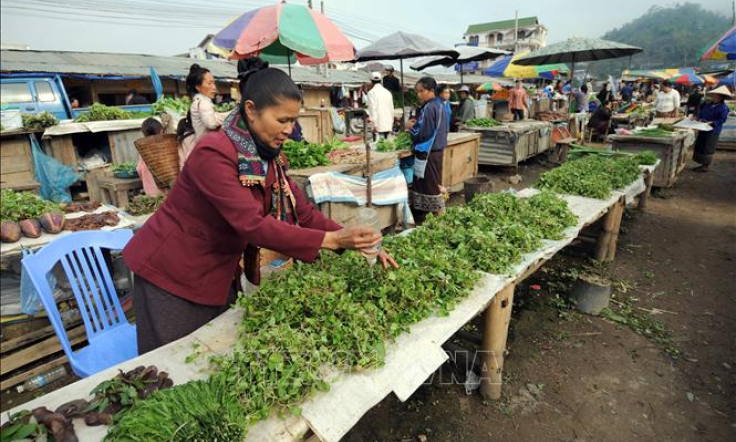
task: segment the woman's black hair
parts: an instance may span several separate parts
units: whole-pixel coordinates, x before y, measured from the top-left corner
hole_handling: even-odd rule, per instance
[[[244,109],[246,101],[254,102],[256,109],[262,109],[274,106],[289,100],[301,102],[302,96],[300,89],[284,71],[274,68],[270,68],[268,63],[257,57],[252,57],[239,60],[238,65],[239,90],[241,97],[241,114],[245,117]]]
[[[194,97],[198,92],[196,88],[203,83],[205,75],[211,72],[207,69],[202,67],[195,63],[190,66],[190,70],[186,80],[186,84],[187,92],[190,97]],[[195,133],[191,119],[191,109],[187,113],[186,117],[180,120],[177,126],[177,139],[180,144],[184,138]]]
[[[437,82],[431,77],[421,77],[417,82],[417,84],[421,84],[422,86],[425,90],[436,91],[437,89]]]
[[[191,65],[189,73],[186,80],[187,93],[192,97],[198,93],[196,87],[201,85],[203,83],[205,75],[210,72],[208,69],[201,67],[196,63]]]
[[[164,128],[163,124],[157,119],[153,117],[149,117],[143,121],[141,128],[142,132],[144,136],[151,136],[160,134],[163,132]]]
[[[439,84],[436,89],[436,95],[441,95],[444,91],[449,89],[449,86],[446,84]]]

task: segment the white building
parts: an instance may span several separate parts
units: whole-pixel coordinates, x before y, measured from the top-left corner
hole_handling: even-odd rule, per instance
[[[546,45],[548,29],[540,23],[537,17],[518,18],[518,35],[515,35],[517,24],[515,19],[469,25],[463,37],[468,45],[501,49],[513,52],[520,52],[540,49]],[[481,63],[481,68],[489,67],[490,62]]]

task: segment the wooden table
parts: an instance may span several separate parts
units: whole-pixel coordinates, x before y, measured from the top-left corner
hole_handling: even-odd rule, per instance
[[[357,372],[337,372],[331,380],[330,391],[316,394],[300,404],[303,414],[282,419],[275,415],[254,424],[249,430],[246,441],[303,442],[337,442],[372,407],[393,392],[402,401],[408,399],[418,387],[448,359],[441,346],[466,324],[479,314],[485,315],[481,354],[485,367],[481,375],[481,394],[493,400],[501,396],[504,356],[513,304],[515,287],[576,238],[583,228],[603,218],[607,228],[600,242],[607,245],[606,256],[611,259],[616,255],[612,252],[624,204],[633,203],[635,197],[647,192],[643,177],[623,191],[617,191],[606,201],[572,196],[563,196],[570,208],[579,218],[578,224],[566,230],[563,239],[556,241],[544,241],[540,249],[524,256],[523,261],[514,268],[511,275],[483,275],[473,291],[445,316],[433,315],[411,326],[410,331],[387,343],[385,365],[376,369]],[[206,326],[175,342],[75,383],[18,407],[10,413],[43,405],[52,409],[71,399],[89,397],[89,391],[97,384],[114,376],[120,370],[129,370],[137,366],[154,364],[161,370],[166,370],[177,384],[204,378],[209,374],[208,357],[226,353],[236,344],[238,325],[242,319],[242,310],[231,309]],[[78,420],[74,425],[81,441],[94,442],[102,440],[107,427],[88,427]],[[190,363],[183,362],[196,348],[200,356]],[[525,197],[535,193],[535,189],[525,189],[518,196]],[[9,415],[5,412],[1,418],[4,423]]]
[[[120,178],[113,176],[104,176],[97,179],[97,182],[100,188],[102,204],[111,204],[117,207],[124,208],[128,205],[129,199],[128,192],[134,190],[142,189],[142,182],[140,178]]]
[[[666,188],[674,185],[679,175],[684,168],[689,157],[690,148],[692,145],[688,141],[692,136],[685,132],[676,131],[671,137],[650,137],[634,135],[609,135],[606,140],[612,146],[613,150],[619,150],[624,152],[639,153],[648,150],[653,151],[661,162],[661,166],[657,168],[653,181],[653,186]]]

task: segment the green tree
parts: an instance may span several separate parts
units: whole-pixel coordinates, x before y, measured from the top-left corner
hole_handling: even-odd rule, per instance
[[[684,3],[665,7],[654,6],[644,15],[620,27],[603,34],[603,39],[634,45],[643,48],[644,52],[633,56],[631,60],[631,69],[649,69],[674,68],[695,66],[699,64],[698,58],[702,50],[723,34],[731,25],[731,19],[718,13],[706,10],[700,4]],[[596,76],[618,75],[629,66],[629,58],[614,60],[591,64],[591,70]]]

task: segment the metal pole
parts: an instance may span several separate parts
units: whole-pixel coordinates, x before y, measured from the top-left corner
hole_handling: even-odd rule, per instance
[[[514,52],[517,53],[518,53],[518,9],[515,13],[515,48]]]
[[[463,65],[464,64],[460,63],[460,85],[462,86],[464,84],[463,75]]]
[[[405,126],[406,119],[405,112],[404,87],[403,66],[403,59],[400,59],[400,66],[401,88],[400,92],[401,112],[401,131],[403,131]]]
[[[371,148],[368,139],[367,126],[368,128],[367,117],[367,112],[363,112],[363,126],[364,128],[363,133],[365,146],[366,158],[366,169],[365,173],[366,179],[366,207],[372,207],[372,182],[371,159]]]

